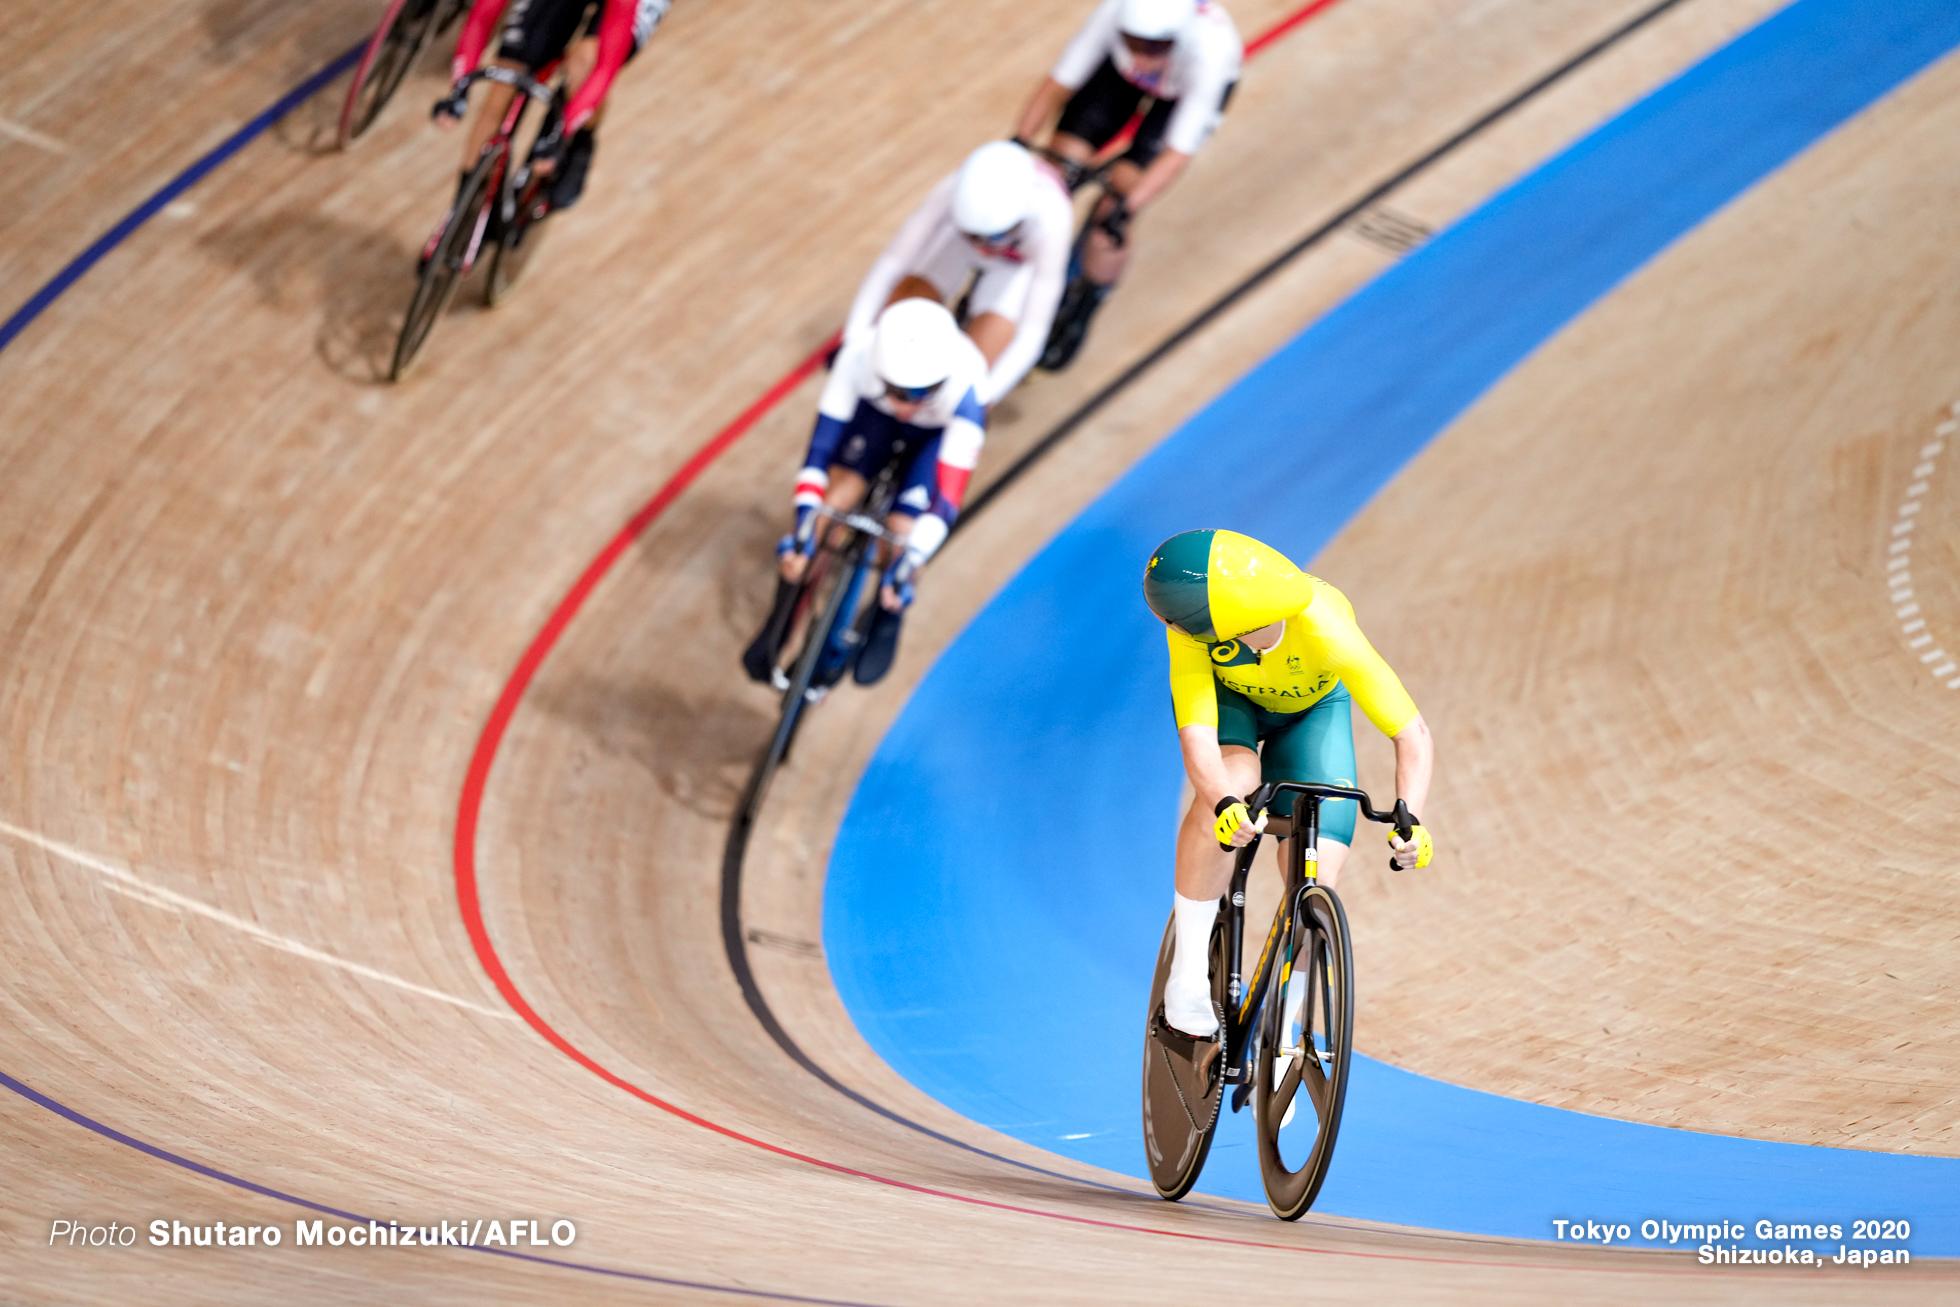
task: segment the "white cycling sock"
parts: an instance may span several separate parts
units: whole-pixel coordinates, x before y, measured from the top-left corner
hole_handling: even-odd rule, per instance
[[[1189,899],[1178,893],[1174,897],[1173,956],[1164,994],[1165,1014],[1171,1025],[1190,1036],[1209,1037],[1219,1028],[1216,1011],[1212,1004],[1209,971],[1209,941],[1217,910],[1216,900]]]
[[[1186,992],[1194,990],[1209,992],[1209,941],[1217,910],[1217,900],[1188,898],[1179,893],[1174,893],[1174,950],[1168,984]]]

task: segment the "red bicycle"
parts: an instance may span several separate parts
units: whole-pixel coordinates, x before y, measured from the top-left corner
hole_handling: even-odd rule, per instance
[[[564,93],[519,71],[493,65],[479,69],[458,82],[443,104],[460,119],[469,87],[480,81],[497,82],[516,91],[499,125],[460,184],[444,226],[429,245],[395,351],[389,379],[398,381],[405,375],[460,282],[473,269],[486,243],[492,247],[492,260],[485,289],[485,303],[493,307],[510,291],[539,240],[538,225],[551,211],[549,178],[535,167],[543,157],[556,158],[563,141]],[[523,164],[513,167],[514,139],[525,112],[534,101],[546,108]],[[549,78],[556,64],[541,70]]]
[[[468,0],[391,0],[354,71],[339,120],[337,136],[338,149],[346,149],[368,130],[435,35],[445,30],[459,18],[468,6]]]

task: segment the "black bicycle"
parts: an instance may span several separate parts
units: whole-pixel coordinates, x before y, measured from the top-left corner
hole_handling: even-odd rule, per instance
[[[467,0],[390,0],[354,71],[338,123],[337,146],[344,151],[369,129],[434,36],[450,26],[467,9]]]
[[[1369,821],[1391,824],[1407,840],[1415,822],[1401,799],[1390,812],[1376,811],[1365,791],[1343,786],[1279,782],[1262,785],[1248,806],[1255,821],[1282,793],[1296,795],[1292,817],[1269,815],[1264,834],[1280,839],[1285,889],[1249,984],[1242,974],[1246,885],[1260,838],[1241,848],[1210,942],[1210,975],[1222,1026],[1214,1038],[1193,1039],[1166,1023],[1162,1001],[1174,945],[1174,931],[1167,925],[1153,982],[1143,1051],[1142,1112],[1146,1155],[1154,1188],[1165,1199],[1179,1200],[1195,1185],[1211,1146],[1225,1090],[1232,1086],[1234,1112],[1253,1102],[1262,1178],[1271,1210],[1283,1220],[1296,1220],[1310,1208],[1327,1177],[1339,1129],[1352,1056],[1353,966],[1347,921],[1339,897],[1317,879],[1320,804],[1328,799],[1353,799]]]
[[[783,692],[781,716],[753,785],[758,802],[777,768],[786,758],[804,713],[849,671],[879,611],[878,592],[883,563],[879,544],[897,552],[906,542],[884,525],[895,504],[912,447],[904,436],[895,438],[884,463],[855,507],[841,511],[821,504],[799,528],[794,546],[810,555],[799,586],[779,588],[778,600],[758,640],[770,653],[770,682]]]
[[[441,105],[461,114],[470,87],[482,80],[510,86],[517,92],[502,120],[459,185],[445,225],[429,246],[397,343],[390,374],[392,381],[404,377],[461,281],[470,273],[487,243],[493,254],[484,292],[486,304],[494,306],[509,293],[541,237],[537,227],[550,212],[550,179],[536,167],[542,157],[555,157],[562,142],[563,92],[522,72],[493,65],[475,71],[460,81]],[[515,135],[527,109],[533,102],[544,106],[543,116],[523,163],[513,168]]]
[[[1044,147],[1034,151],[1057,168],[1071,197],[1089,186],[1097,188],[1076,233],[1072,246],[1067,281],[1037,366],[1050,373],[1067,368],[1085,341],[1089,322],[1100,302],[1098,288],[1088,281],[1081,268],[1090,233],[1098,224],[1098,212],[1104,199],[1117,193],[1109,186],[1109,176],[1117,160],[1112,158],[1098,165],[1074,160]]]

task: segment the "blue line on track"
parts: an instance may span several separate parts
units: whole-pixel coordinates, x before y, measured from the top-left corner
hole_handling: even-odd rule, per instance
[[[67,1120],[105,1138],[197,1174],[246,1191],[355,1224],[373,1223],[385,1230],[392,1219],[407,1225],[439,1224],[444,1215],[455,1221],[463,1214],[417,1211],[394,1217],[372,1217],[338,1209],[276,1190],[221,1171],[138,1139],[96,1121],[52,1099],[1,1071],[0,1086]],[[484,1253],[555,1268],[576,1270],[621,1279],[747,1298],[838,1307],[865,1307],[848,1301],[744,1289],[647,1274],[529,1254],[503,1248],[461,1245],[438,1245],[459,1252]],[[147,1226],[141,1246],[148,1247]]]
[[[0,350],[4,350],[28,326],[98,262],[164,208],[355,63],[368,42],[365,38],[326,65],[158,190],[67,265],[0,326]]]
[[[1143,1004],[1167,905],[1178,766],[1157,627],[1141,604],[1136,579],[1158,540],[1192,526],[1234,526],[1307,560],[1436,434],[1561,327],[1717,209],[1960,42],[1960,6],[1949,0],[1802,0],[1731,43],[1482,206],[1275,354],[1154,450],[1025,567],[937,662],[871,762],[839,830],[826,885],[825,949],[840,995],[869,1043],[913,1084],[976,1121],[1080,1161],[1143,1176],[1137,1095]],[[1910,1218],[1919,1255],[1960,1255],[1960,1161],[1731,1139],[1610,1120],[1477,1093],[1360,1058],[1322,1211],[1430,1227],[1544,1239],[1554,1218],[1785,1221]],[[1248,1115],[1226,1120],[1202,1182],[1211,1193],[1262,1201]]]

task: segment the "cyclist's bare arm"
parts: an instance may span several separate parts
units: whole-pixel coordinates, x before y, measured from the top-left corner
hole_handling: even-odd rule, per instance
[[[1191,899],[1212,900],[1225,893],[1232,875],[1233,855],[1220,849],[1214,827],[1214,810],[1224,796],[1240,797],[1256,789],[1261,778],[1258,754],[1241,747],[1221,748],[1214,725],[1195,723],[1179,729],[1179,740],[1186,772],[1195,793],[1179,829],[1176,854],[1176,881],[1178,892]],[[1249,829],[1240,831],[1247,841],[1252,837]]]
[[[1397,796],[1406,802],[1419,821],[1425,809],[1434,767],[1434,742],[1426,723],[1419,714],[1392,739],[1395,748]],[[1391,834],[1390,843],[1400,865],[1413,867],[1417,851],[1412,843],[1407,846],[1406,861],[1401,853],[1404,843]]]
[[[1157,156],[1126,189],[1120,185],[1120,179],[1112,174],[1112,183],[1118,183],[1117,189],[1124,191],[1126,201],[1132,212],[1141,211],[1166,190],[1178,177],[1193,157],[1164,146]]]
[[[1040,135],[1059,114],[1073,90],[1051,77],[1044,76],[1027,103],[1017,124],[1015,136],[1022,141],[1032,143],[1040,141]],[[1088,157],[1086,146],[1070,137],[1071,142],[1083,148],[1083,160]],[[1065,152],[1063,144],[1057,143],[1057,152]]]
[[[950,218],[956,173],[942,180],[903,223],[861,283],[848,315],[844,333],[846,340],[855,340],[869,333],[881,311],[897,298],[910,268],[916,265],[929,238]],[[936,287],[926,283],[936,301],[941,298]]]

